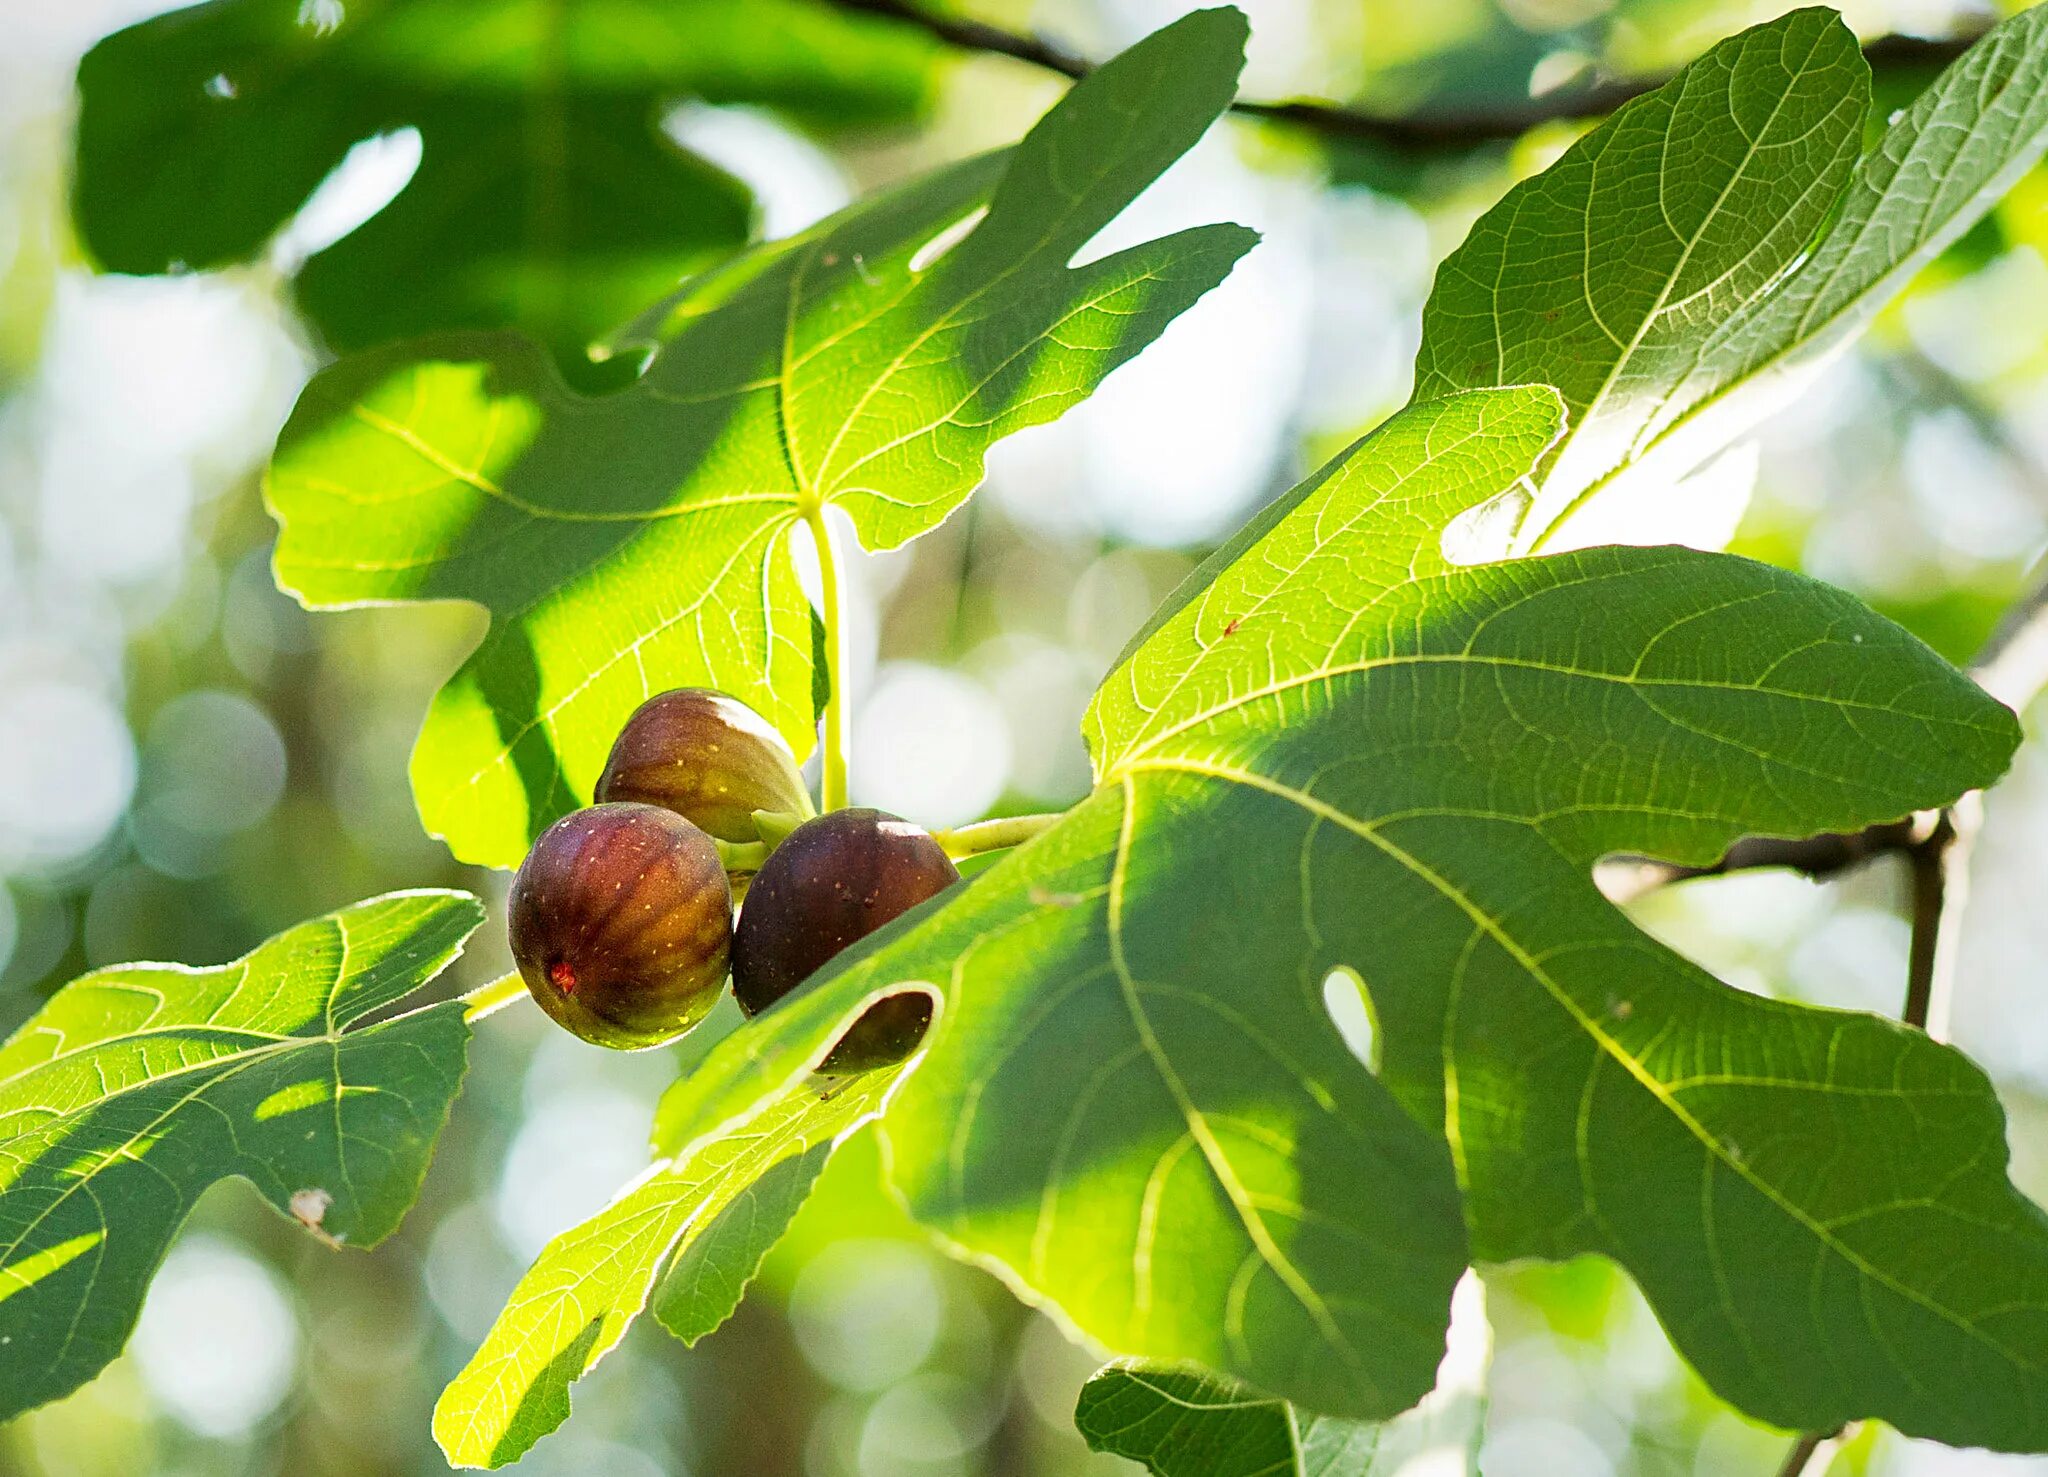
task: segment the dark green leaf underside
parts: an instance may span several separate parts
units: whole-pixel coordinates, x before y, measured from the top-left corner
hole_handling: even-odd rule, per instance
[[[304,264],[298,301],[332,347],[344,350],[449,327],[520,326],[571,362],[653,296],[747,241],[754,202],[741,181],[675,145],[663,132],[663,113],[680,100],[760,104],[842,127],[910,120],[925,105],[934,49],[917,33],[792,0],[362,0],[330,8],[273,0],[216,0],[131,26],[100,43],[81,64],[75,207],[85,244],[105,267],[130,273],[216,267],[256,257],[355,143],[402,128],[418,129],[423,149],[418,171],[389,206]]]

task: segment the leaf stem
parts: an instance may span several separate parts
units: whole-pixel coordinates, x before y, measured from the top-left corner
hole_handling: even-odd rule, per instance
[[[821,808],[828,813],[847,805],[849,756],[846,729],[847,705],[844,687],[847,669],[845,624],[832,538],[822,503],[806,506],[803,517],[813,536],[820,573],[821,599],[820,616],[825,628],[826,673],[829,691],[824,712],[821,769]]]
[[[1038,835],[1064,817],[1064,812],[1033,814],[992,819],[953,829],[935,831],[931,833],[948,855],[957,859],[1020,845]]]
[[[472,1023],[496,1012],[520,999],[527,998],[528,993],[522,976],[515,971],[457,997],[465,1005],[464,1020]]]

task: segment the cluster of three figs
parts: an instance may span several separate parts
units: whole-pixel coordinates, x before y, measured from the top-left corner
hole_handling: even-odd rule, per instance
[[[595,790],[596,803],[555,822],[536,841],[512,884],[508,921],[512,951],[529,992],[555,1021],[588,1041],[625,1050],[662,1044],[688,1030],[713,1009],[730,974],[737,1002],[750,1017],[784,996],[842,949],[960,879],[950,857],[924,829],[878,811],[854,808],[817,816],[789,749],[761,716],[726,693],[680,688],[650,698],[625,723]],[[824,1060],[821,1071],[853,1073],[891,1064],[906,1057],[930,1023],[929,1000],[916,994],[884,1001],[864,1015]],[[729,873],[718,845],[771,842],[787,829],[754,874]]]

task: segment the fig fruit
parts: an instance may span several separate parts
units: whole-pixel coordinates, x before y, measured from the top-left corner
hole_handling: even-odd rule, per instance
[[[732,954],[734,991],[742,1010],[752,1016],[780,999],[846,947],[959,880],[959,872],[939,844],[921,827],[873,809],[853,808],[831,812],[798,826],[770,855],[754,879],[735,930]],[[830,1073],[855,1073],[893,1064],[909,1054],[930,1022],[930,1000],[921,995],[897,997],[874,1006],[851,1028],[818,1069]]]
[[[641,802],[670,810],[716,838],[733,844],[760,840],[753,812],[764,811],[809,816],[813,808],[791,751],[766,720],[735,698],[707,688],[682,688],[661,693],[643,702],[621,729],[594,791],[599,802]]]
[[[731,938],[731,891],[716,845],[702,830],[666,809],[638,803],[608,803],[575,812],[550,826],[535,843],[512,883],[509,910],[510,946],[530,994],[557,1023],[586,1040],[609,1047],[637,1050],[667,1042],[695,1025],[716,1003],[727,975]]]

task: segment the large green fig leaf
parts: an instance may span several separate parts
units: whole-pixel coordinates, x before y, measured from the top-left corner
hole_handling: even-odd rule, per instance
[[[332,348],[350,349],[436,329],[518,325],[573,363],[591,343],[692,271],[746,243],[754,204],[741,181],[673,144],[663,133],[663,110],[681,99],[770,105],[800,119],[854,126],[913,118],[925,102],[932,49],[915,33],[798,0],[216,0],[127,28],[95,46],[80,65],[75,210],[86,247],[109,270],[147,273],[227,265],[257,255],[355,143],[406,126],[420,131],[419,170],[387,208],[304,263],[297,299]]]
[[[1416,404],[1282,502],[1233,560],[1184,595],[1100,690],[1087,720],[1100,784],[1068,817],[938,906],[899,920],[712,1052],[693,1076],[677,1139],[719,1133],[777,1095],[876,989],[914,980],[942,990],[948,1007],[880,1122],[894,1182],[926,1225],[1112,1353],[1198,1364],[1315,1413],[1378,1419],[1410,1404],[1431,1384],[1451,1286],[1464,1262],[1606,1253],[1633,1273],[1684,1355],[1732,1402],[1776,1425],[1821,1430],[1866,1415],[1958,1445],[2048,1446],[2048,1221],[2006,1179],[2002,1114],[1985,1078],[1960,1055],[1893,1021],[1758,998],[1722,984],[1645,936],[1592,885],[1593,864],[1614,851],[1705,863],[1739,836],[1846,830],[1943,803],[1998,776],[2019,738],[2016,719],[1909,635],[1836,590],[1750,561],[1674,548],[1604,549],[1468,567],[1444,557],[1444,529],[1539,462],[1561,423],[1552,391],[1510,388]],[[1330,1012],[1361,980],[1374,1026],[1370,1070],[1349,1053]]]
[[[1833,9],[1804,9],[1724,41],[1662,88],[1627,105],[1491,209],[1441,267],[1426,310],[1417,370],[1417,398],[1497,384],[1548,382],[1564,393],[1573,424],[1541,467],[1521,534],[1527,548],[1601,492],[1664,498],[1671,483],[1784,402],[1809,374],[1860,331],[1917,271],[1977,220],[2048,148],[2048,6],[2013,16],[1969,50],[1863,154],[1870,75],[1854,37]]]
[[[842,508],[868,546],[891,548],[937,525],[978,483],[987,446],[1010,431],[1057,417],[1220,279],[1254,238],[1237,226],[1197,228],[1072,268],[1074,254],[1200,135],[1231,99],[1246,27],[1234,9],[1192,14],[1117,58],[1070,92],[1015,150],[968,161],[862,203],[800,236],[750,254],[651,313],[643,330],[659,343],[649,368],[629,390],[591,400],[565,390],[543,355],[521,339],[482,336],[346,361],[314,379],[282,435],[267,487],[282,529],[276,560],[278,581],[312,607],[456,597],[489,606],[493,623],[482,645],[438,696],[414,755],[412,781],[425,823],[467,861],[512,866],[541,827],[588,797],[619,724],[648,693],[687,683],[722,687],[769,717],[802,755],[813,747],[812,630],[789,550],[791,527],[827,505]]]
[[[249,1179],[272,1204],[334,1241],[369,1246],[389,1234],[412,1203],[463,1073],[469,1032],[459,1000],[362,1025],[440,973],[484,915],[475,899],[457,892],[407,892],[374,899],[287,930],[235,963],[205,970],[151,963],[110,967],[70,983],[0,1048],[0,1420],[73,1390],[97,1373],[124,1345],[166,1248],[203,1190],[229,1176]]]

